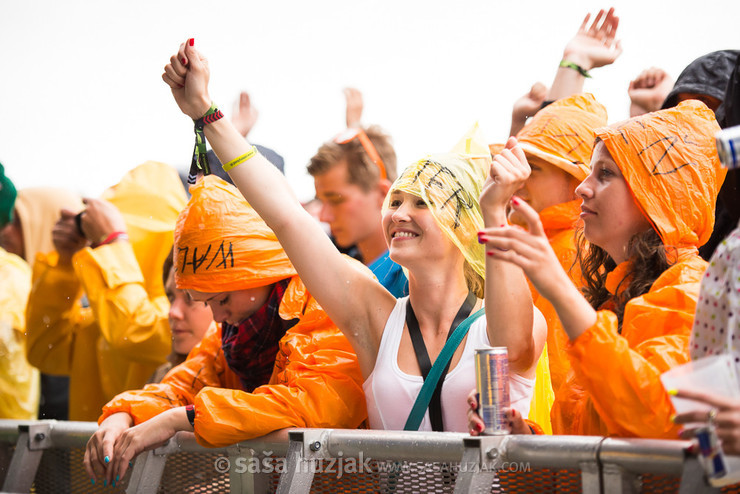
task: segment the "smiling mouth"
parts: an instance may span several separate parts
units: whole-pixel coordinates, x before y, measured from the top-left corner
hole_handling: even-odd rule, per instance
[[[418,236],[417,234],[409,232],[405,232],[401,231],[402,232],[395,232],[391,235],[393,239],[400,238],[413,238]]]

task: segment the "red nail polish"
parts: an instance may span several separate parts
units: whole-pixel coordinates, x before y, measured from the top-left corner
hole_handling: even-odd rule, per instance
[[[506,226],[507,225],[504,224],[500,225],[500,228],[502,228]]]
[[[492,251],[488,251],[487,253],[486,251],[486,255],[490,256],[494,256],[496,254]]]
[[[184,58],[182,58],[181,61],[183,65],[186,65],[187,64],[187,60]]]
[[[479,423],[475,425],[478,432],[483,432],[484,428],[483,424]]]
[[[521,203],[519,201],[516,197],[512,197],[511,201],[512,203],[513,204],[517,206]]]
[[[194,46],[194,38],[190,38],[189,40],[189,44],[191,47]]]

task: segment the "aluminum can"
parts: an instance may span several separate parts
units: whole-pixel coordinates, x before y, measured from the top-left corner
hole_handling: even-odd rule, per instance
[[[485,425],[482,435],[495,435],[508,434],[510,431],[507,420],[505,420],[504,409],[510,407],[509,380],[508,352],[506,347],[492,347],[494,348],[479,349],[475,350],[476,379],[479,407],[478,411]]]
[[[740,126],[734,126],[718,132],[715,136],[717,149],[720,160],[723,166],[729,169],[733,169],[740,168]]]
[[[718,439],[715,426],[711,424],[705,426],[701,426],[695,429],[695,434],[699,444],[699,451],[703,467],[708,478],[714,479],[722,477],[727,474],[726,464],[724,454]]]

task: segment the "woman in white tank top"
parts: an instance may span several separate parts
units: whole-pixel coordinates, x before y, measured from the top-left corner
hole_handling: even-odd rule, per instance
[[[452,357],[441,401],[445,430],[466,431],[465,396],[474,383],[471,352],[480,345],[507,346],[514,386],[522,385],[522,394],[526,396],[548,331],[543,318],[533,307],[529,289],[521,268],[485,255],[484,249],[477,241],[477,232],[485,227],[507,224],[507,204],[531,172],[523,153],[513,138],[493,161],[486,145],[477,135],[477,126],[451,153],[433,155],[409,166],[393,184],[379,177],[378,201],[386,192],[382,220],[391,258],[408,270],[410,301],[429,360],[433,363],[443,347],[453,322],[461,313],[480,309],[485,297],[486,317],[480,319]],[[407,418],[421,374],[409,333],[401,314],[406,308],[367,272],[345,261],[321,228],[300,205],[285,177],[249,145],[225,117],[204,126],[205,136],[223,164],[241,158],[228,173],[246,199],[274,231],[307,288],[353,345],[364,376],[372,427],[399,428]],[[209,111],[208,68],[195,48],[185,43],[165,69],[164,80],[170,85],[174,97],[183,112],[195,119]],[[365,172],[381,177],[382,164],[367,159]],[[390,369],[398,384],[384,380]],[[386,170],[391,179],[395,170]]]

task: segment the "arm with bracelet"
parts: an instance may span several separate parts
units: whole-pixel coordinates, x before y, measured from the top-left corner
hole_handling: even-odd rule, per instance
[[[548,101],[553,101],[583,92],[584,80],[591,77],[590,70],[613,63],[622,51],[620,41],[614,41],[619,22],[619,18],[614,15],[614,9],[610,8],[606,13],[601,9],[596,16],[592,24],[588,25],[590,14],[586,15],[576,35],[567,43],[553,83],[548,94]]]
[[[368,375],[373,367],[384,324],[395,305],[395,298],[367,273],[359,271],[343,258],[320,227],[302,207],[285,177],[242,136],[227,119],[207,116],[218,115],[208,93],[209,68],[206,61],[194,47],[194,40],[190,39],[181,45],[178,52],[165,68],[163,79],[170,87],[176,102],[182,111],[196,122],[196,135],[199,127],[241,193],[275,233],[306,286],[340,329],[351,328],[345,334],[357,352],[363,374]],[[196,139],[196,155],[206,148]]]

